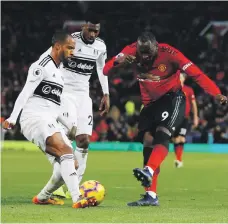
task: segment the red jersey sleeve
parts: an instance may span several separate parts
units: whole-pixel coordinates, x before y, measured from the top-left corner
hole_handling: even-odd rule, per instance
[[[204,91],[213,96],[216,96],[217,94],[221,94],[220,90],[214,82],[209,78],[193,63],[181,53],[181,52],[174,48],[170,46],[169,46],[172,52],[174,52],[173,54],[169,54],[171,55],[171,59],[178,67],[178,68],[192,78],[200,87],[204,89]]]
[[[191,101],[194,101],[195,100],[195,96],[194,92],[192,88],[189,89],[190,93],[190,97]]]
[[[116,59],[117,58],[124,55],[125,54],[131,55],[135,55],[136,51],[136,42],[132,44],[127,46],[124,48],[123,49],[119,54],[115,56],[107,62],[106,63],[103,69],[103,74],[107,76],[109,72],[109,71],[114,65],[114,63]]]

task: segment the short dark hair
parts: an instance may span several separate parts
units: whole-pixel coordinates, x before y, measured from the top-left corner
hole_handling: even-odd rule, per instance
[[[65,30],[56,30],[52,38],[52,47],[58,42],[62,43],[66,40],[68,36],[71,36],[71,34],[70,34]]]
[[[148,41],[152,41],[150,42],[155,43],[156,41],[156,39],[153,33],[149,32],[145,32],[141,33],[141,34],[138,38],[138,40],[144,43]]]
[[[86,16],[85,14],[85,19],[86,23],[91,22],[89,23],[95,24],[99,24],[101,22],[101,18],[100,15],[97,14],[93,12],[87,12]]]

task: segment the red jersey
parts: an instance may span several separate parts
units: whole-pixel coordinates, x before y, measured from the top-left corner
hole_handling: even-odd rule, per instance
[[[143,79],[139,76],[143,73],[137,70],[137,65],[134,63],[131,65],[135,67],[135,72],[138,77],[138,82],[139,80],[142,102],[145,106],[151,102],[155,101],[165,94],[169,92],[175,92],[181,89],[181,84],[179,79],[180,71],[184,72],[191,77],[208,93],[214,96],[221,93],[219,89],[212,80],[211,80],[195,65],[188,59],[179,51],[173,47],[167,44],[158,44],[158,55],[153,64],[144,74],[153,75],[160,79],[156,81],[152,81],[151,79]],[[136,56],[136,43],[126,46],[121,52],[122,54],[126,54]],[[109,70],[114,66],[113,64],[117,57],[118,56],[114,57],[105,64],[103,71],[104,75],[108,75]]]
[[[192,101],[196,100],[195,99],[195,96],[192,88],[188,86],[184,85],[182,88],[182,90],[184,93],[186,97],[186,102],[185,113],[185,117],[189,117],[189,113],[190,115]]]

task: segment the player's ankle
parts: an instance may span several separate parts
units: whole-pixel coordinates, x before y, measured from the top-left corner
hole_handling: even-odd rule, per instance
[[[144,167],[147,168],[149,171],[151,175],[152,177],[154,172],[154,171],[151,167],[147,166]]]
[[[151,191],[147,191],[147,192],[154,200],[157,196],[156,192]]]

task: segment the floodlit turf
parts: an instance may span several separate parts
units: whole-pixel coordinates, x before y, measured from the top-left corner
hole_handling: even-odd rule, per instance
[[[33,223],[38,222],[42,223],[49,222],[72,222],[77,223],[90,222],[117,222],[121,223],[128,222],[208,222],[228,222],[228,154],[200,154],[186,153],[184,159],[184,168],[179,169],[175,169],[173,165],[173,153],[169,154],[167,159],[162,166],[159,182],[159,193],[160,207],[138,207],[130,208],[126,206],[126,203],[139,198],[139,194],[144,191],[132,175],[132,169],[141,165],[141,153],[133,152],[90,152],[87,170],[84,180],[96,179],[104,185],[107,191],[106,197],[103,203],[99,206],[94,208],[80,209],[71,209],[71,200],[66,200],[64,206],[47,206],[33,205],[31,202],[32,197],[37,194],[46,182],[51,174],[51,166],[42,153],[38,152],[9,151],[2,153],[2,222],[24,222]]]

